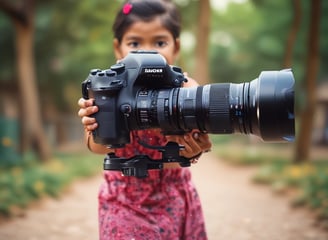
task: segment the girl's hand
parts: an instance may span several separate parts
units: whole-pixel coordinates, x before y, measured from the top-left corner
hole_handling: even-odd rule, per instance
[[[194,130],[189,133],[187,133],[183,135],[167,135],[166,138],[169,141],[176,142],[179,144],[184,146],[184,149],[180,151],[182,156],[187,157],[185,158],[189,158],[199,155],[195,159],[199,157],[201,153],[210,151],[212,145],[209,138],[208,134],[202,133],[197,130]],[[200,85],[194,80],[195,79],[190,78],[186,72],[184,74],[188,81],[183,84],[183,87],[195,87]]]
[[[78,104],[80,108],[78,112],[78,116],[81,117],[82,124],[84,125],[84,129],[87,131],[91,131],[95,130],[98,126],[98,125],[95,118],[90,117],[90,116],[98,111],[98,107],[93,105],[94,99],[89,99],[87,100],[83,98],[80,98],[78,102]]]
[[[202,133],[197,130],[193,130],[192,132],[184,134],[185,135],[167,135],[166,138],[169,141],[176,142],[180,145],[184,145],[184,149],[180,151],[182,156],[189,158],[196,156],[204,152],[206,152],[210,151],[212,145],[209,138],[208,134]]]
[[[196,80],[193,79],[188,76],[188,73],[185,72],[183,73],[185,77],[187,80],[188,81],[183,83],[183,87],[194,87],[199,86],[199,85]]]
[[[106,154],[115,150],[110,149],[103,145],[95,143],[92,136],[91,132],[96,129],[98,125],[95,118],[89,116],[99,111],[98,107],[93,105],[94,101],[94,99],[90,99],[86,100],[87,99],[80,98],[78,102],[78,104],[80,108],[78,112],[78,116],[81,117],[82,124],[84,125],[85,133],[85,138],[86,144],[89,150],[95,153],[102,154]]]

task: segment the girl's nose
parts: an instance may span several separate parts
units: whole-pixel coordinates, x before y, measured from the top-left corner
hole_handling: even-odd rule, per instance
[[[152,45],[148,44],[147,44],[143,46],[143,50],[149,51],[150,50],[154,50],[155,49]]]

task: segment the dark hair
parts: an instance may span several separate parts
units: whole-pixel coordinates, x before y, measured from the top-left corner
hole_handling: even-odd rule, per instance
[[[180,34],[181,26],[181,20],[179,12],[176,7],[174,3],[170,0],[131,0],[124,2],[123,6],[116,16],[113,26],[114,37],[118,39],[119,42],[121,42],[123,36],[127,29],[136,21],[146,21],[144,22],[152,21],[156,17],[160,17],[163,26],[169,30],[175,39],[179,38]],[[126,7],[126,3],[130,5],[127,13],[122,10]]]

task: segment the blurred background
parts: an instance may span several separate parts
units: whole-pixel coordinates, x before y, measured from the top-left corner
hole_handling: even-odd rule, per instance
[[[27,206],[30,201],[46,195],[57,196],[63,187],[76,177],[91,175],[99,171],[99,165],[89,158],[100,158],[86,153],[83,144],[83,129],[77,114],[78,109],[77,102],[81,95],[81,83],[93,68],[106,68],[115,63],[112,46],[113,37],[111,27],[116,13],[123,1],[108,1],[104,0],[84,1],[71,0],[43,1],[24,0],[12,1],[0,0],[0,211],[1,215],[10,216]],[[264,165],[257,177],[258,182],[268,183],[280,190],[290,187],[305,187],[297,202],[321,209],[321,216],[328,220],[328,149],[328,14],[328,2],[316,0],[278,0],[274,1],[258,0],[175,0],[182,13],[183,24],[181,56],[177,65],[202,84],[220,82],[247,82],[257,77],[261,71],[291,68],[295,76],[296,142],[288,144],[264,144],[254,137],[236,135],[222,136],[213,136],[214,150],[220,156],[233,162]]]

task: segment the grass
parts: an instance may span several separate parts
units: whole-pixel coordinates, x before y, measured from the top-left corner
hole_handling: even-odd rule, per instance
[[[89,153],[79,154],[58,154],[48,162],[44,164],[37,161],[35,156],[29,155],[19,160],[9,164],[0,158],[1,167],[0,170],[0,217],[9,217],[20,213],[32,203],[32,202],[45,196],[58,197],[69,184],[74,180],[78,178],[82,178],[91,176],[102,171],[102,165],[101,156]]]
[[[256,174],[253,178],[254,182],[271,186],[273,190],[280,193],[289,192],[289,190],[295,190],[296,194],[292,201],[292,206],[303,206],[307,207],[313,211],[321,222],[323,226],[328,226],[328,153],[310,161],[296,164],[292,162],[293,152],[293,146],[289,144],[267,144],[259,142],[253,143],[253,141],[246,137],[239,138],[235,136],[212,136],[214,151],[219,157],[233,164],[244,165],[253,165],[258,166],[258,170]]]

